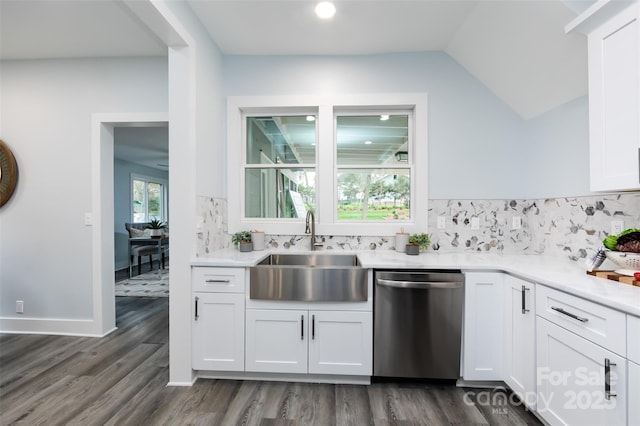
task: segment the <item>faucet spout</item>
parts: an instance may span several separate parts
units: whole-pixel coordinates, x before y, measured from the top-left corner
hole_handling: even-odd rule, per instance
[[[311,234],[311,238],[310,247],[311,251],[315,251],[317,247],[322,247],[322,243],[316,243],[315,226],[315,214],[312,210],[308,210],[306,216],[306,223],[305,234]]]

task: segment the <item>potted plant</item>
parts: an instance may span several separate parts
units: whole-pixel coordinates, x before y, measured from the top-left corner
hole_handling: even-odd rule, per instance
[[[428,249],[430,242],[430,238],[428,234],[424,233],[418,234],[413,234],[409,236],[409,242],[406,246],[406,250],[405,250],[408,255],[417,255],[420,251],[424,251]]]
[[[157,219],[152,219],[147,226],[147,229],[151,230],[150,231],[150,236],[154,237],[157,236],[162,236],[167,226],[166,222],[161,221]]]
[[[233,234],[232,239],[233,244],[238,246],[240,252],[249,252],[253,250],[253,246],[252,242],[251,233],[250,231],[240,231]]]

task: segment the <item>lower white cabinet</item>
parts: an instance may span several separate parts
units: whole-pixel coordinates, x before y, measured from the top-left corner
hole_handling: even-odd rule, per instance
[[[627,360],[586,339],[538,316],[536,323],[537,329],[537,386],[538,390],[537,411],[550,425],[626,425],[627,396]]]
[[[246,371],[278,373],[357,375],[372,375],[372,312],[338,311],[274,310],[246,309]]]
[[[194,292],[193,322],[192,368],[199,370],[244,371],[244,334],[245,328],[244,317],[245,311],[244,294],[230,293],[218,293]]]
[[[535,284],[510,275],[505,275],[504,297],[504,328],[504,381],[524,403],[529,409],[535,409],[536,403],[536,363],[535,359],[536,345],[535,327],[536,323],[535,310],[535,294],[536,288]]]
[[[464,380],[497,381],[503,380],[503,291],[503,274],[488,272],[465,272],[465,306],[463,350],[463,376]]]
[[[637,401],[637,399],[632,400],[632,398],[636,398],[640,397],[640,364],[630,361],[628,363],[628,394],[630,397],[628,404],[628,425],[632,426],[635,425],[640,425],[640,405]]]

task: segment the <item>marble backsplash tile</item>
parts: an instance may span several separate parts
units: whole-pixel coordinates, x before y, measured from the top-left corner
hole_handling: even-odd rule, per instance
[[[228,215],[227,203],[226,199],[207,197],[197,197],[196,211],[199,219],[197,225],[197,236],[196,255],[199,257],[204,257],[210,252],[224,248],[229,247],[231,240],[227,232],[228,231],[227,222]]]
[[[444,252],[473,251],[520,254],[541,254],[563,256],[575,261],[591,256],[608,234],[613,220],[624,220],[624,228],[640,227],[640,193],[622,193],[568,198],[521,200],[429,200],[428,231],[432,240],[432,250]],[[226,200],[198,197],[198,210],[203,222],[199,224],[197,256],[205,256],[213,250],[230,247],[232,242],[226,231],[227,217]],[[323,240],[325,250],[394,250],[395,236],[370,237],[356,236],[320,236]],[[306,235],[266,235],[266,247],[300,251],[309,250],[310,238]],[[445,216],[445,229],[437,229],[437,216]],[[521,218],[521,229],[512,229],[513,217]],[[477,217],[478,229],[472,229],[472,224]]]

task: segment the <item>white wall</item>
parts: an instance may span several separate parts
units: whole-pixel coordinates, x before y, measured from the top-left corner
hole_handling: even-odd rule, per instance
[[[74,320],[85,322],[93,316],[91,228],[84,225],[84,214],[91,211],[92,202],[91,183],[91,163],[92,113],[166,112],[168,107],[167,80],[167,57],[161,58],[11,61],[1,63],[1,138],[12,147],[19,165],[19,181],[13,198],[2,209],[0,216],[1,229],[0,242],[3,248],[0,259],[0,330],[9,330],[20,326],[18,322],[49,318],[68,322],[69,333],[74,331]],[[25,314],[15,314],[15,303],[17,299],[25,301]]]
[[[563,169],[546,167],[548,159],[541,154],[555,151],[554,164],[569,162],[578,158],[585,161],[588,123],[584,110],[586,103],[584,99],[550,112],[537,120],[524,121],[495,95],[444,52],[352,56],[225,56],[224,61],[224,95],[294,95],[298,94],[428,92],[429,96],[429,192],[428,197],[434,199],[532,198],[556,195],[571,196],[587,194],[588,170],[580,167],[568,177]],[[564,180],[560,187],[548,183]],[[573,154],[576,148],[581,149],[576,158]],[[536,136],[533,144],[530,138],[532,132]],[[558,150],[558,142],[567,144]]]

